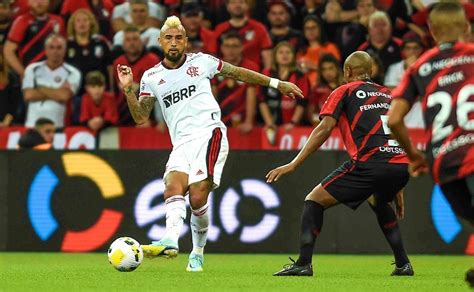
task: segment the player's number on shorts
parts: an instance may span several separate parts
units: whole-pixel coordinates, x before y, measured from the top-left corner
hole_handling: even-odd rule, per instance
[[[388,115],[380,115],[380,118],[381,120],[384,133],[384,134],[389,135],[391,135],[391,131],[389,127],[388,126]],[[391,146],[399,146],[399,143],[394,139],[389,139],[388,141],[388,145]]]
[[[433,107],[437,105],[441,105],[440,109],[433,121],[432,139],[432,143],[435,143],[447,137],[453,131],[454,125],[445,125],[451,113],[452,105],[452,96],[447,92],[443,91],[439,91],[428,96],[427,101],[427,107]],[[456,114],[458,126],[465,130],[474,130],[474,120],[469,120],[469,114],[474,111],[474,102],[468,100],[474,93],[474,85],[466,85],[459,91],[456,108]]]

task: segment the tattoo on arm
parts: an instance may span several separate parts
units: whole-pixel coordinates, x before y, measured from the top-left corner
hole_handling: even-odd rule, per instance
[[[134,91],[132,87],[128,87],[124,89],[129,109],[134,120],[137,124],[141,124],[145,123],[148,119],[151,111],[153,107],[155,101],[155,97],[151,96],[141,96],[138,100]]]
[[[223,66],[219,74],[223,76],[241,81],[250,84],[255,85],[268,86],[270,81],[269,77],[257,72],[244,68],[235,66],[227,62],[223,62]]]

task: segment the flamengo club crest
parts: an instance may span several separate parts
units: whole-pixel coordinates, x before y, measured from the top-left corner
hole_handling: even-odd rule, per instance
[[[199,76],[198,69],[198,67],[190,66],[187,70],[186,72],[189,76],[194,77],[195,77]]]

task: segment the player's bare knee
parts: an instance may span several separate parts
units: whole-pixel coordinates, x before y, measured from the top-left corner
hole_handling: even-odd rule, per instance
[[[196,209],[200,208],[206,204],[208,196],[211,190],[211,185],[213,184],[209,180],[205,180],[203,181],[191,184],[189,188],[190,196],[190,200],[191,208]]]
[[[185,187],[179,183],[177,182],[170,182],[172,183],[167,183],[165,186],[164,196],[165,200],[171,197],[176,195],[180,195],[184,196],[186,191]]]
[[[321,205],[326,208],[330,207],[336,204],[337,204],[337,200],[333,197],[320,185],[319,185],[313,189],[306,197],[305,200],[310,200],[315,202]]]
[[[191,207],[194,210],[196,210],[206,205],[208,196],[205,194],[192,194],[194,195],[190,195],[189,199]]]

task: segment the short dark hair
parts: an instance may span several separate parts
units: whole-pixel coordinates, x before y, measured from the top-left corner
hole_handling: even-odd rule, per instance
[[[222,44],[225,40],[232,39],[237,39],[241,42],[239,43],[243,43],[242,37],[235,31],[231,31],[233,30],[230,31],[226,33],[221,36],[221,42]]]
[[[148,8],[149,3],[148,5],[148,0],[129,0],[129,3],[132,4],[143,4],[147,6]]]
[[[85,80],[85,85],[92,86],[105,86],[105,76],[99,71],[92,71],[88,73],[87,74]]]
[[[42,117],[38,119],[37,120],[35,123],[35,127],[40,127],[46,125],[54,125],[54,123],[51,119]]]
[[[131,32],[136,32],[140,34],[140,30],[135,26],[133,25],[129,25],[125,27],[123,31],[124,33]]]

